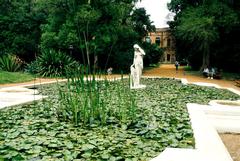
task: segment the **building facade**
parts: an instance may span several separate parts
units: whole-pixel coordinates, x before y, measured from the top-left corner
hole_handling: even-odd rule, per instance
[[[147,34],[149,35],[145,37],[145,41],[153,44],[157,44],[159,47],[164,49],[164,53],[160,60],[161,63],[174,63],[176,59],[175,52],[175,44],[174,37],[172,36],[169,28],[158,28],[157,27],[156,32],[151,32]]]

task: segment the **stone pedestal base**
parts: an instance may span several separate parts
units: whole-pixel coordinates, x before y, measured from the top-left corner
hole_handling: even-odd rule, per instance
[[[129,88],[131,89],[141,89],[146,88],[146,85],[141,85],[143,84],[137,86],[133,86]]]

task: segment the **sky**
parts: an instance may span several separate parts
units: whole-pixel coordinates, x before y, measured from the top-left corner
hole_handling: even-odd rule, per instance
[[[170,16],[170,20],[172,16],[172,15],[170,11],[167,8],[167,3],[168,3],[172,0],[143,0],[139,3],[137,3],[136,8],[143,7],[146,9],[147,14],[151,15],[150,16],[151,21],[153,21],[153,23],[156,27],[157,28],[168,27],[167,22]]]

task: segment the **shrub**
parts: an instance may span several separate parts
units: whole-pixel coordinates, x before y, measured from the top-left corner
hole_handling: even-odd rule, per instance
[[[74,60],[74,59],[67,55],[59,51],[57,52],[53,50],[46,50],[38,57],[35,63],[39,69],[38,74],[40,74],[42,76],[54,76],[52,77],[59,76],[65,76],[73,69],[80,67],[80,66],[77,61]]]
[[[11,72],[15,72],[20,70],[23,63],[23,61],[15,55],[10,54],[6,54],[0,57],[0,69],[6,71]]]
[[[31,63],[27,64],[26,68],[25,69],[26,72],[33,74],[38,74],[40,70],[40,66],[38,62],[39,61],[34,60],[36,61],[32,61]]]

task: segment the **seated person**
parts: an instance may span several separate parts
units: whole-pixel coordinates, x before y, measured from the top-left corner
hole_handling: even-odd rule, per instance
[[[214,79],[221,79],[222,75],[221,77],[221,69],[220,71],[217,67],[215,70],[215,74],[213,76]]]
[[[203,75],[204,77],[208,77],[209,75],[209,70],[206,66],[203,71]]]
[[[111,67],[107,69],[108,76],[109,75],[111,75],[113,70],[113,68]]]
[[[215,69],[214,68],[210,68],[209,72],[208,79],[213,79],[213,77],[215,74]]]

